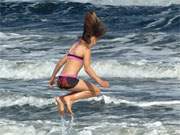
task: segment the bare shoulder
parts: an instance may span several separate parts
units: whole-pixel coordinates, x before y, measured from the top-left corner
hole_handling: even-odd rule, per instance
[[[84,54],[85,54],[90,51],[90,50],[86,44],[80,42],[78,46],[79,51],[80,51]]]
[[[86,46],[88,45],[83,45],[83,49],[84,55],[86,54],[90,54],[91,53],[91,49],[88,47]]]
[[[82,44],[79,42],[75,42],[71,47],[69,50],[69,52],[72,52],[76,54],[80,54],[77,52],[83,52],[84,49],[82,48],[84,48]]]

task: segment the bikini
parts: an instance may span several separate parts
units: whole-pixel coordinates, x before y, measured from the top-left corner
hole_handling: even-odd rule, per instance
[[[58,80],[57,83],[59,87],[59,88],[64,89],[69,89],[73,88],[78,84],[79,80],[80,79],[78,79],[76,74],[70,75],[62,72],[60,76],[58,76]],[[67,56],[67,58],[73,60],[77,61],[81,63],[83,63],[83,57],[78,56],[70,53],[68,53]]]

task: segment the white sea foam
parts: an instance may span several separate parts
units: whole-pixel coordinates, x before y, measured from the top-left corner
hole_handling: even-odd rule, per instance
[[[145,28],[150,28],[157,27],[156,30],[158,30],[162,28],[165,28],[171,25],[172,23],[173,25],[173,21],[180,18],[180,15],[177,15],[168,20],[168,22],[166,22],[166,19],[167,18],[161,18],[151,23],[150,23],[145,27],[143,28],[147,29]],[[167,23],[163,24],[161,23],[164,23],[165,22]],[[162,27],[159,27],[158,26],[158,25],[160,26]]]
[[[36,51],[31,51],[31,48],[35,48],[42,45],[46,44],[48,42],[50,44],[51,41],[57,40],[66,38],[69,39],[73,39],[77,38],[76,34],[78,33],[77,31],[75,35],[75,32],[68,33],[68,32],[61,34],[63,35],[54,34],[51,36],[50,37],[51,33],[44,32],[33,34],[31,32],[21,33],[3,32],[0,32],[0,51],[5,51],[5,53],[8,53],[7,49],[14,49],[16,52],[20,47],[23,50],[29,51],[27,52],[29,53],[24,55],[29,56],[38,56],[45,55],[46,51],[44,50],[38,50],[38,52]],[[46,41],[43,39],[52,39],[47,41]],[[38,40],[41,40],[41,42],[36,41]],[[7,56],[10,56],[10,54],[7,54]]]
[[[16,38],[23,37],[19,34],[15,33],[6,33],[0,32],[0,40],[6,40],[12,38]]]
[[[90,126],[86,127],[81,131],[80,130],[80,135],[91,135],[95,133],[95,134],[102,135],[115,135],[121,133],[121,135],[140,135],[138,134],[145,135],[172,135],[170,134],[176,135],[174,134],[179,132],[177,131],[179,131],[177,126],[171,126],[163,124],[161,121],[156,121],[154,122],[146,122],[145,124],[131,123],[125,122],[113,123],[105,122],[101,123],[99,122],[92,125],[94,126]],[[140,119],[139,122],[142,122]],[[175,134],[178,135],[180,134]]]
[[[121,135],[140,135],[138,134],[147,135],[169,135],[173,134],[174,135],[178,135],[179,131],[178,127],[174,125],[173,126],[169,125],[165,125],[164,123],[160,121],[150,122],[144,122],[140,120],[139,122],[142,122],[142,124],[128,122],[121,122],[115,123],[111,122],[102,122],[98,121],[97,123],[92,123],[91,126],[86,126],[81,129],[77,129],[73,127],[72,128],[74,132],[72,133],[78,135],[91,135],[95,134],[102,135],[115,135],[121,133]],[[68,127],[63,127],[63,125],[57,122],[54,122],[50,120],[46,120],[26,121],[17,121],[4,119],[0,119],[0,134],[3,135],[52,135],[57,134],[68,135],[72,135],[72,134],[68,134],[69,131],[61,129],[66,128]],[[87,124],[88,123],[84,124],[87,125]]]
[[[99,75],[106,77],[111,77],[132,78],[180,78],[180,64],[177,63],[177,64],[169,66],[163,66],[156,64],[151,64],[146,61],[140,60],[142,61],[133,61],[125,63],[121,63],[115,60],[106,60],[106,62],[102,61],[95,61],[92,65],[92,66]],[[0,59],[0,78],[15,79],[34,79],[50,77],[55,66],[55,63],[51,61],[14,61],[4,60]],[[84,76],[85,72],[83,70],[80,72],[80,76]]]
[[[8,32],[0,32],[0,40],[6,40],[11,39],[24,38],[26,39],[36,37],[41,37],[41,35],[30,34],[22,35],[24,34],[14,33],[10,32],[12,33]]]
[[[10,95],[9,96],[1,97],[0,102],[0,108],[3,107],[8,107],[16,105],[22,106],[27,104],[33,106],[40,107],[51,104],[55,103],[55,100],[52,98],[43,98],[31,96],[28,97],[28,96],[11,95]]]
[[[156,27],[156,26],[161,24],[161,23],[165,21],[165,18],[161,18],[153,22],[148,24],[145,28],[149,28]]]
[[[171,18],[165,26],[162,27],[167,27],[171,25],[173,22],[175,20],[180,18],[180,15],[176,15],[175,17]]]
[[[101,5],[112,5],[117,6],[122,5],[129,6],[134,5],[149,6],[166,6],[172,4],[180,4],[180,0],[52,0],[55,1],[59,1],[74,2],[85,3],[89,3]],[[22,2],[41,2],[44,0],[1,0],[6,2],[8,1],[13,2],[19,1]],[[47,1],[49,0],[45,0]]]
[[[24,46],[28,47],[26,46],[33,46],[31,45],[35,46],[40,44],[38,43],[32,39],[35,38],[39,38],[39,39],[43,37],[41,35],[29,34],[24,34],[5,32],[0,32],[0,51],[3,50],[7,49],[8,48],[22,47]]]
[[[20,79],[35,79],[49,77],[51,74],[53,69],[51,68],[55,66],[54,63],[46,61],[46,62],[39,61],[35,62],[29,61],[24,62],[22,61],[16,61],[0,60],[0,78]]]
[[[51,135],[59,133],[59,134],[61,133],[61,129],[59,125],[59,123],[57,123],[50,121],[46,120],[26,121],[20,122],[11,120],[1,119],[0,120],[0,134],[3,135]]]
[[[49,37],[50,36],[46,34],[48,33],[41,33],[41,35],[37,34],[28,33],[24,33],[18,34],[20,33],[6,32],[0,32],[0,41],[3,40],[14,39],[18,40],[16,39],[22,38],[27,40],[28,39],[32,39],[33,41],[33,38],[44,38],[44,36],[45,36]],[[62,37],[73,39],[78,37],[76,35],[80,33],[81,32],[75,32],[71,31],[71,34],[69,31],[69,33],[67,32],[62,35],[60,35]],[[59,35],[54,35],[50,38],[59,38],[59,36]],[[50,34],[49,32],[48,34]]]
[[[172,67],[163,67],[160,65],[144,63],[140,62],[142,61],[137,61],[126,63],[120,63],[115,60],[107,60],[105,64],[103,61],[99,61],[95,63],[94,64],[93,66],[97,73],[98,73],[102,76],[113,77],[132,78],[179,78],[180,76],[180,66],[179,64],[175,65]],[[139,64],[140,63],[142,64]]]
[[[113,77],[132,78],[179,78],[180,76],[180,65],[178,64],[175,65],[171,67],[167,66],[168,67],[164,67],[160,65],[156,64],[151,64],[149,63],[145,60],[136,61],[132,61],[125,63],[120,63],[115,60],[107,60],[105,64],[103,61],[96,62],[93,66],[97,72],[98,73],[103,76]]]
[[[87,101],[92,102],[90,101],[100,102],[104,104],[108,104],[121,105],[125,104],[131,106],[136,106],[144,108],[154,106],[167,106],[180,105],[180,100],[162,101],[151,101],[147,102],[143,101],[139,102],[135,101],[130,101],[123,99],[117,99],[117,98],[104,95],[100,95],[102,96],[90,98],[85,100],[80,100],[83,101]],[[28,104],[28,105],[32,106],[41,107],[47,105],[49,105],[55,103],[55,102],[54,98],[45,98],[30,96],[26,96],[12,95],[8,95],[10,96],[1,97],[0,102],[0,108],[4,107],[8,107],[16,105],[21,106]]]
[[[167,106],[176,105],[180,105],[180,100],[163,101],[151,101],[147,102],[143,101],[139,102],[134,101],[130,101],[123,99],[119,99],[112,97],[104,95],[98,97],[94,97],[87,100],[89,101],[93,101],[102,102],[105,104],[112,104],[119,105],[124,104],[132,106],[144,107],[159,106]]]
[[[180,1],[178,0],[157,0],[159,1],[155,0],[125,0],[127,1],[121,0],[100,0],[102,1],[96,0],[68,0],[71,1],[75,2],[88,3],[98,4],[105,5],[113,5],[115,6],[120,5],[124,5],[128,6],[133,5],[150,6],[166,6],[172,4],[180,4]]]

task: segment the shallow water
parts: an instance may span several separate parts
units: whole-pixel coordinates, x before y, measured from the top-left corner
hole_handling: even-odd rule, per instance
[[[180,135],[180,67],[180,10],[179,1],[152,1],[148,4],[144,0],[137,2],[128,1],[127,3],[115,1],[103,1],[96,3],[98,1],[90,1],[87,4],[82,1],[60,1],[46,2],[34,0],[23,1],[19,0],[4,0],[0,2],[0,10],[1,14],[0,18],[0,135],[20,135],[24,134],[29,135],[112,135]],[[59,117],[54,101],[54,96],[66,94],[67,93],[57,88],[49,89],[47,84],[49,78],[58,59],[66,53],[71,44],[75,42],[82,32],[83,17],[85,12],[94,9],[108,27],[108,32],[97,44],[92,50],[92,67],[96,70],[97,74],[110,81],[110,88],[106,89],[102,89],[102,93],[98,97],[82,100],[74,104],[73,109],[75,115],[73,119],[67,115],[63,118]],[[78,77],[94,82],[82,70]]]

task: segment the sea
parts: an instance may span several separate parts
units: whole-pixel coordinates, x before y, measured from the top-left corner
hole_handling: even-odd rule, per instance
[[[180,135],[180,0],[0,0],[0,135]],[[59,59],[63,57],[73,43],[77,41],[82,34],[84,18],[85,12],[94,10],[105,24],[107,28],[107,32],[97,43],[92,49],[92,56],[91,65],[95,72],[104,79],[109,81],[111,87],[107,88],[101,87],[85,73],[83,69],[79,73],[78,77],[96,84],[101,90],[101,94],[96,97],[81,100],[74,103],[73,107],[74,117],[70,117],[67,113],[63,118],[59,116],[55,102],[54,97],[69,93],[56,87],[49,89],[48,82],[55,66]]]

